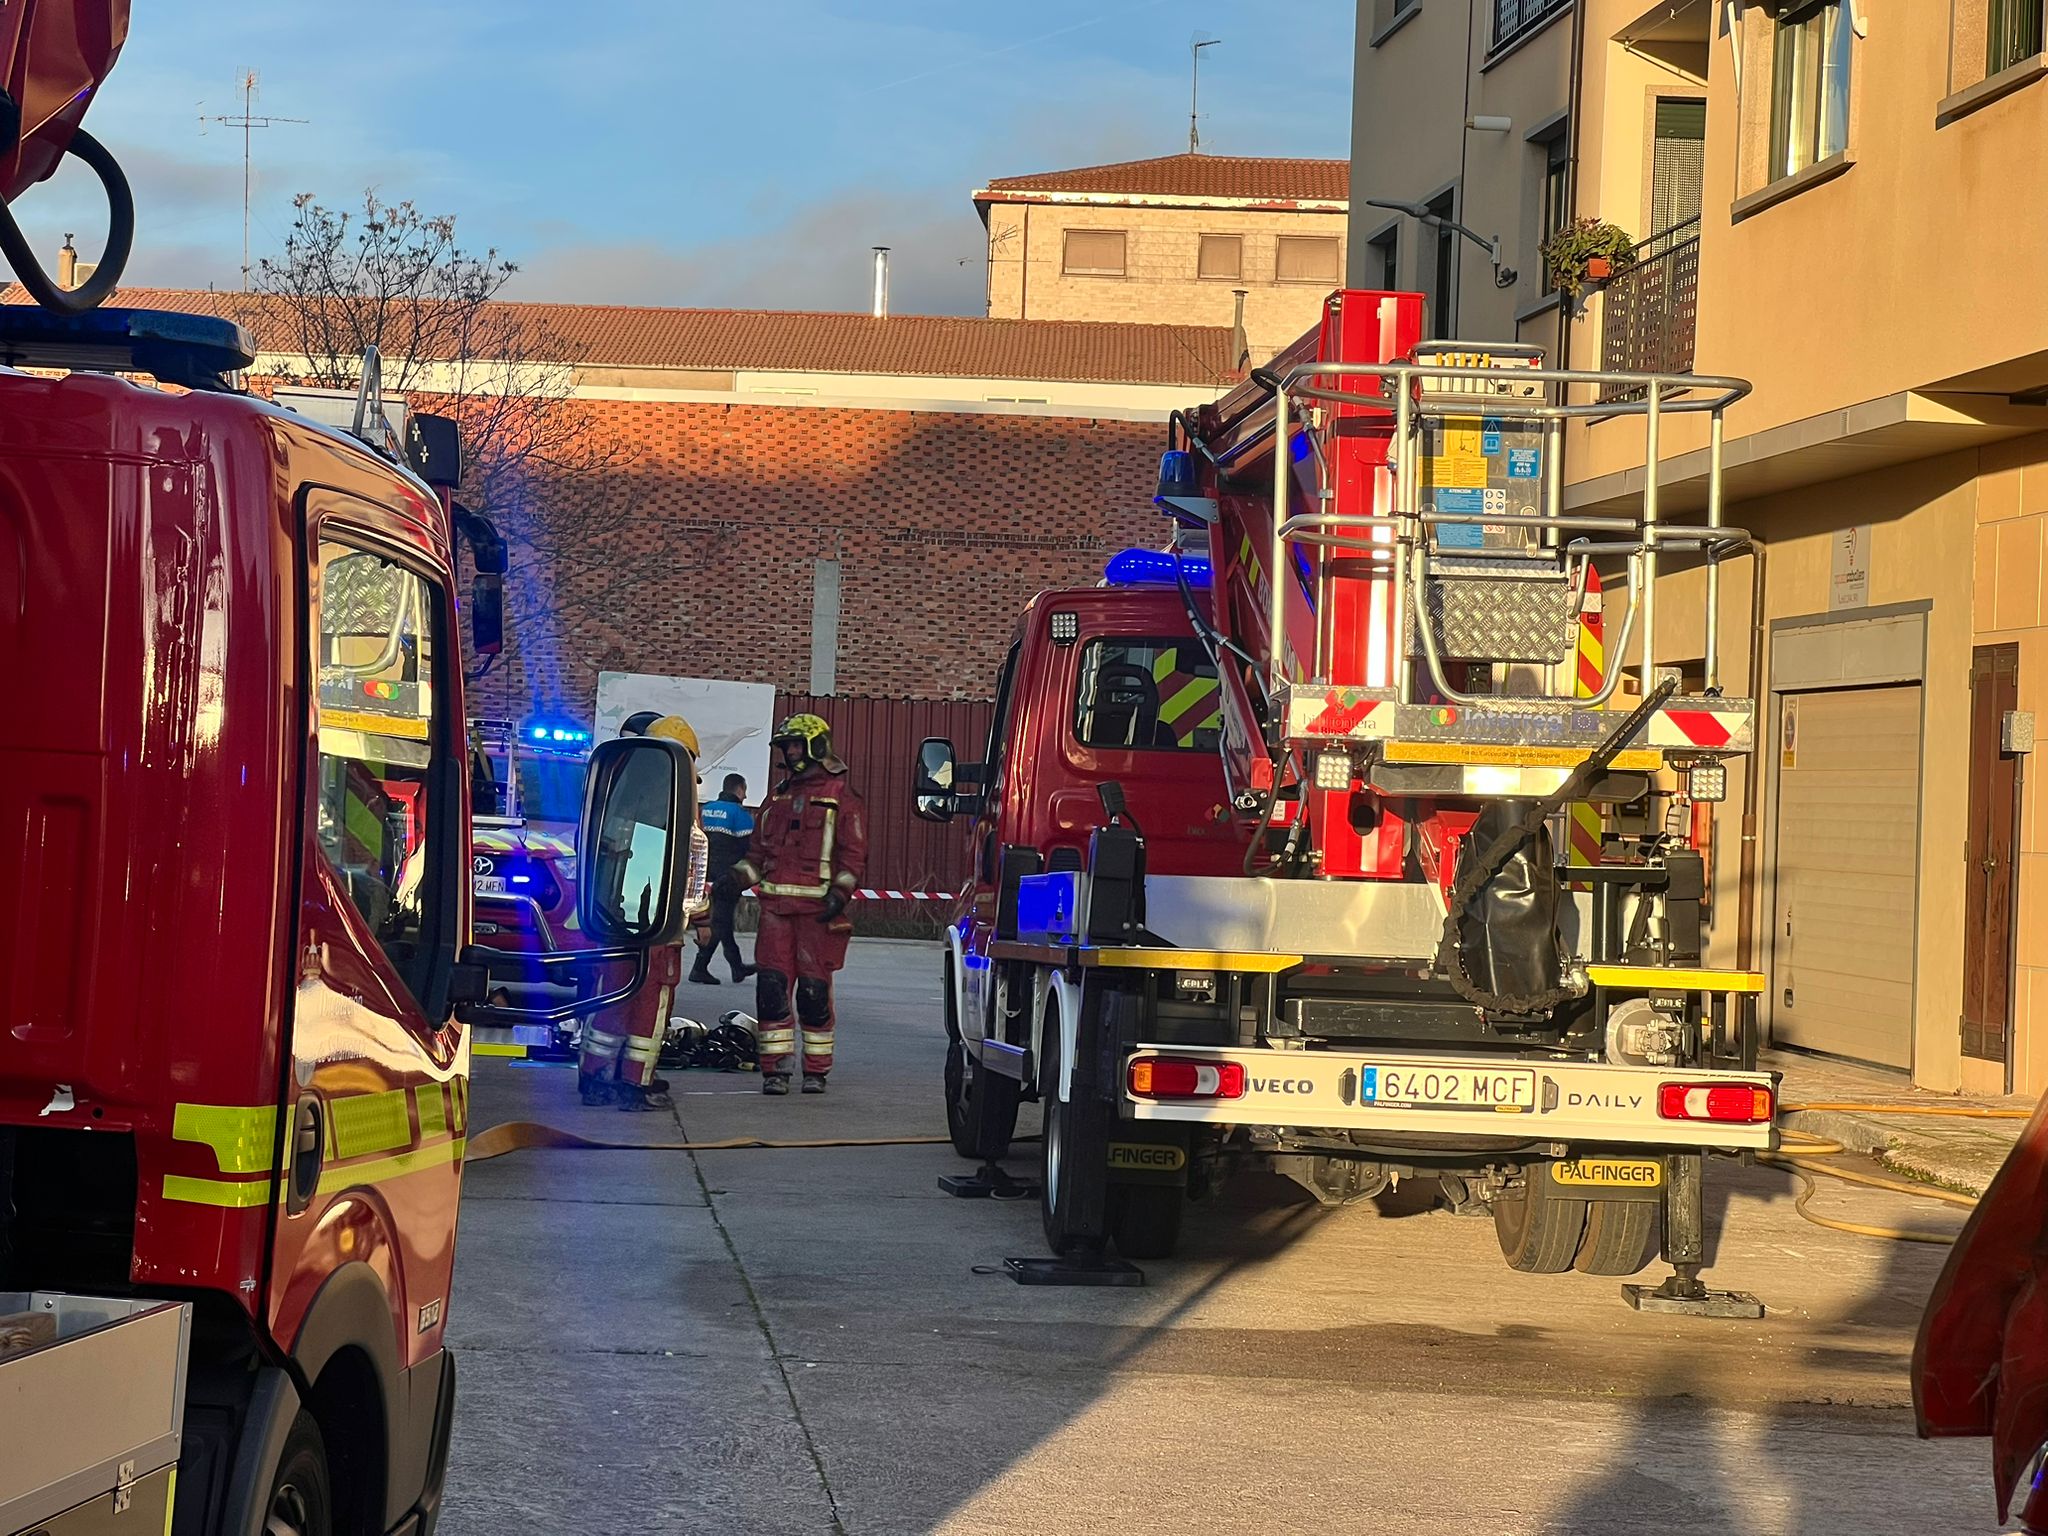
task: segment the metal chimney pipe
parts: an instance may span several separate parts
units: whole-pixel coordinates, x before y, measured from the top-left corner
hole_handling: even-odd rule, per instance
[[[57,286],[67,291],[75,289],[78,285],[78,257],[73,241],[74,235],[67,231],[64,243],[58,255]]]
[[[889,311],[889,247],[875,246],[874,252],[873,290],[871,314],[876,318],[887,318]]]
[[[1233,290],[1234,300],[1234,315],[1231,341],[1233,365],[1240,368],[1246,366],[1249,360],[1249,344],[1245,326],[1245,310],[1248,291],[1242,288]]]

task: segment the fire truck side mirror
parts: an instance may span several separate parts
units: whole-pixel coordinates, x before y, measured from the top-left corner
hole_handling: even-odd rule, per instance
[[[697,819],[694,765],[683,745],[663,737],[633,736],[600,743],[592,753],[586,774],[584,803],[578,838],[578,908],[582,932],[604,946],[653,947],[679,942],[686,931],[692,831]]]
[[[914,786],[915,812],[923,820],[942,822],[951,820],[957,808],[956,784],[958,777],[953,744],[944,738],[927,738],[920,746]]]

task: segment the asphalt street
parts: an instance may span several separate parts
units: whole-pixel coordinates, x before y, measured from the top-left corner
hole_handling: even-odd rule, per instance
[[[1709,1170],[1710,1280],[1761,1295],[1770,1311],[1761,1323],[1658,1318],[1628,1310],[1612,1278],[1518,1276],[1501,1263],[1491,1224],[1431,1209],[1432,1186],[1411,1184],[1375,1203],[1326,1212],[1278,1181],[1244,1179],[1191,1216],[1181,1258],[1147,1265],[1148,1286],[1133,1290],[1022,1289],[995,1272],[1005,1256],[1043,1253],[1037,1204],[951,1200],[935,1180],[964,1166],[944,1144],[864,1149],[517,1153],[468,1169],[450,1327],[460,1381],[444,1536],[534,1532],[992,1533],[1187,1532],[1819,1533],[1996,1531],[1985,1443],[1916,1440],[1906,1378],[1914,1325],[1945,1250],[1833,1233],[1797,1217],[1790,1178],[1771,1170]],[[751,1074],[678,1073],[675,1116],[582,1109],[567,1067],[478,1061],[470,1128],[520,1118],[634,1140],[941,1135],[939,971],[932,945],[859,943],[839,986],[840,1060],[825,1098],[763,1099]],[[1867,1222],[1951,1231],[1960,1212],[1903,1197],[1832,1184],[1813,1208]],[[677,1009],[710,1021],[753,989],[683,987]]]

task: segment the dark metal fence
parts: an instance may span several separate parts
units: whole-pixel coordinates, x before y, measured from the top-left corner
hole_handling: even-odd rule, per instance
[[[962,761],[979,761],[986,743],[992,705],[982,701],[910,700],[783,693],[777,693],[776,719],[800,712],[818,714],[832,726],[835,747],[848,764],[853,787],[864,799],[870,848],[864,887],[880,891],[958,893],[963,887],[970,869],[964,822],[932,823],[917,819],[912,808],[912,772],[919,743],[928,736],[952,739]],[[863,931],[874,932],[911,917],[929,917],[936,928],[951,912],[949,900],[869,899],[859,902],[856,914]]]
[[[1699,220],[1695,218],[1651,237],[1637,246],[1637,264],[1608,282],[1604,290],[1603,367],[1610,371],[1681,373],[1689,371],[1694,362],[1699,256]],[[1609,391],[1611,398],[1629,393]]]

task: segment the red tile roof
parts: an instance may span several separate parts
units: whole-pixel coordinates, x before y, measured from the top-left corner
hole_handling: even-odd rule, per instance
[[[900,315],[879,319],[860,313],[667,308],[553,303],[494,304],[496,322],[531,327],[530,335],[559,340],[565,360],[582,364],[706,370],[747,370],[1206,386],[1235,379],[1229,327]],[[110,303],[215,315],[247,324],[263,352],[296,351],[285,317],[272,302],[240,293],[136,288],[119,290]],[[23,291],[12,285],[0,291],[0,302],[25,303]]]
[[[1348,202],[1350,161],[1343,159],[1274,158],[1183,153],[1161,157],[991,180],[977,199],[1004,200],[1004,194],[1040,193],[1118,194],[1280,202]]]

